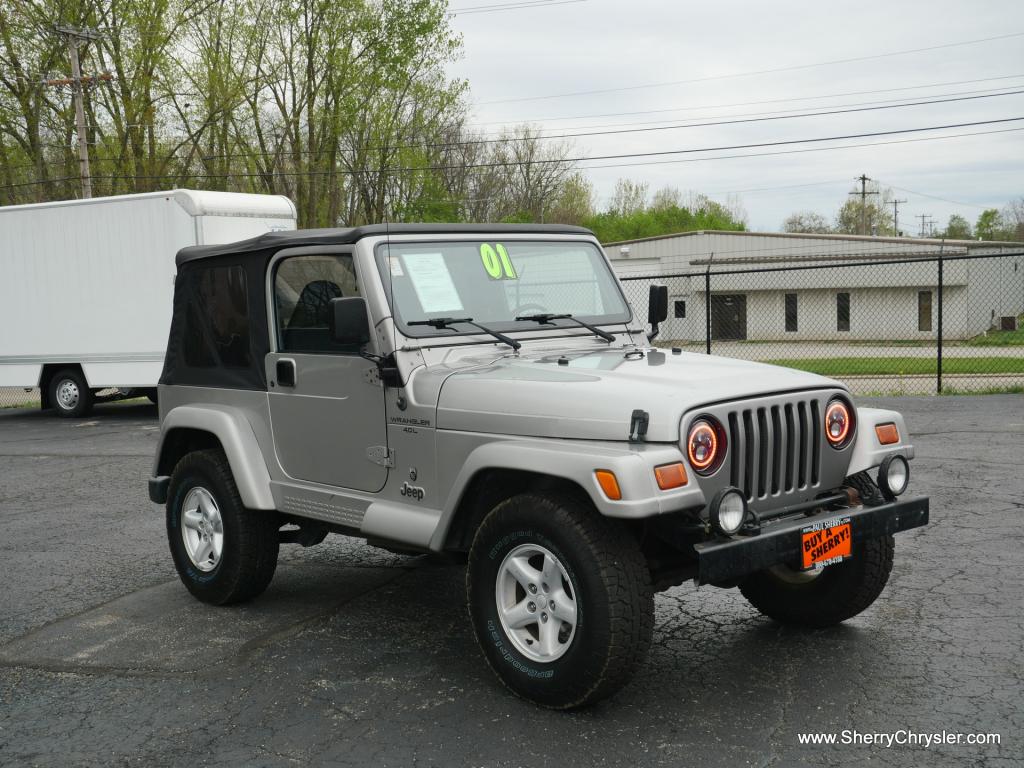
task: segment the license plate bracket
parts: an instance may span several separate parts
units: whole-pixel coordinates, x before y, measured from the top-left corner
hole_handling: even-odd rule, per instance
[[[843,561],[852,556],[852,527],[850,516],[830,519],[801,528],[801,566],[803,570],[817,570]]]

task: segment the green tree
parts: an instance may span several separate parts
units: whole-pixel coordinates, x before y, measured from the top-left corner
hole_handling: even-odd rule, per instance
[[[645,208],[623,215],[612,209],[593,215],[584,221],[584,225],[593,230],[601,242],[611,242],[672,234],[697,230],[717,230],[742,231],[746,226],[733,217],[724,206],[713,204],[695,211],[688,208],[672,205],[657,210]]]
[[[953,213],[949,218],[947,226],[943,235],[949,239],[958,239],[963,240],[972,238],[972,232],[970,223],[962,216]]]
[[[563,182],[548,216],[548,221],[574,225],[580,225],[594,213],[593,192],[593,186],[582,172],[575,172],[566,178]]]
[[[975,233],[980,239],[990,241],[1003,239],[1004,225],[1000,212],[993,208],[984,210],[978,217],[975,227]]]

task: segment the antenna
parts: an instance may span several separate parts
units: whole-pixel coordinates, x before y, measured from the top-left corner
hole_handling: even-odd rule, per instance
[[[397,333],[396,314],[395,310],[396,302],[394,291],[392,265],[392,257],[390,249],[390,224],[387,209],[387,200],[385,196],[382,207],[382,213],[385,225],[386,247],[386,271],[388,282],[389,302],[391,314],[392,332],[392,353],[396,372],[398,364],[397,351]],[[397,378],[400,382],[401,377],[400,372]]]

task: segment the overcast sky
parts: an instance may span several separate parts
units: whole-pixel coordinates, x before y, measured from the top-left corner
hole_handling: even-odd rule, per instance
[[[1024,3],[1001,0],[823,3],[728,1],[701,3],[642,0],[551,0],[550,6],[455,15],[452,26],[463,35],[465,54],[452,73],[468,80],[473,97],[473,122],[486,131],[499,130],[503,123],[532,122],[553,133],[649,127],[795,111],[801,112],[1024,90],[1024,36],[852,62],[803,66],[1024,33]],[[1024,130],[951,139],[767,156],[665,164],[665,160],[775,151],[1024,128],[1023,121],[920,133],[822,143],[583,163],[583,167],[627,163],[662,163],[589,169],[601,205],[605,204],[619,176],[647,182],[652,191],[667,185],[706,193],[717,199],[738,191],[753,230],[778,231],[789,212],[810,209],[832,218],[861,172],[881,182],[909,201],[900,207],[900,229],[916,235],[919,214],[931,214],[942,227],[953,212],[973,222],[984,207],[999,207],[1024,194]],[[834,115],[573,139],[577,156],[604,156],[806,139],[1024,117],[1024,93],[938,104]],[[501,0],[451,0],[452,11],[498,5]]]

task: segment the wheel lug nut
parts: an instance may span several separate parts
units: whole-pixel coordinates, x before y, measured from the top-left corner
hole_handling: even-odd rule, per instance
[[[536,585],[531,583],[528,588],[531,593],[536,594],[537,590],[537,589]]]
[[[536,604],[533,602],[529,602],[527,606],[527,610],[532,613],[536,611]]]
[[[541,616],[541,621],[543,622],[547,622],[548,618],[547,614],[546,613],[542,613]]]
[[[552,611],[553,611],[556,609],[556,605],[554,601],[550,601],[549,606]]]

